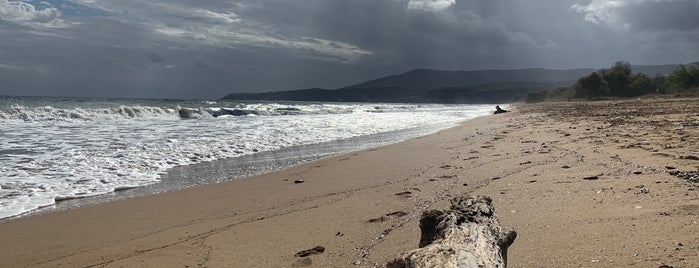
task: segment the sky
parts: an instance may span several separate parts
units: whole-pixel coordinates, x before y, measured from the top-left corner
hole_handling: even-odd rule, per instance
[[[219,98],[230,92],[260,92],[318,87],[333,89],[419,68],[446,70],[508,69],[538,67],[561,69],[607,67],[620,59],[635,65],[689,63],[699,59],[699,0],[237,0],[55,0],[0,0],[0,95],[159,98]]]

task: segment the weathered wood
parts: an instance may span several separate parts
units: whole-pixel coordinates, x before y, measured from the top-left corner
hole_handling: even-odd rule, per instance
[[[420,224],[421,231],[420,248],[403,255],[399,258],[386,264],[386,268],[459,267],[506,267],[508,247],[513,243],[516,237],[516,231],[503,231],[498,220],[495,215],[490,197],[479,196],[475,198],[468,196],[463,196],[452,199],[450,209],[443,211],[433,210],[423,212]]]

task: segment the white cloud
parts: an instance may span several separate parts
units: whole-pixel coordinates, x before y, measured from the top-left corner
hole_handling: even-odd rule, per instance
[[[157,33],[182,40],[188,40],[213,46],[234,48],[241,45],[287,49],[298,52],[311,52],[306,54],[310,57],[348,63],[354,62],[363,56],[372,53],[347,43],[316,38],[303,37],[295,38],[287,38],[279,36],[274,36],[249,30],[245,31],[237,30],[233,30],[223,26],[207,27],[199,27],[187,29],[167,27],[163,26],[155,29]]]
[[[0,63],[0,70],[4,69],[7,71],[15,71],[26,72],[30,72],[34,74],[44,75],[48,72],[46,70],[40,67],[19,65],[9,64]]]
[[[107,11],[114,14],[113,18],[127,23],[140,25],[144,28],[166,37],[175,42],[185,42],[189,44],[199,44],[227,48],[233,48],[245,46],[251,46],[287,49],[290,53],[302,56],[349,63],[357,60],[362,56],[371,53],[351,44],[295,33],[281,32],[274,25],[270,25],[254,17],[242,17],[236,12],[246,8],[244,4],[236,4],[224,2],[214,2],[213,6],[204,4],[193,6],[189,3],[177,2],[128,0],[124,1],[96,0],[75,0],[85,5]]]
[[[624,10],[630,8],[640,7],[649,4],[669,4],[695,1],[693,0],[592,0],[589,4],[585,5],[576,4],[571,6],[571,10],[585,15],[584,17],[586,21],[597,24],[604,24],[609,26],[618,30],[626,30],[630,29],[631,25],[628,18],[625,17]]]
[[[241,22],[241,21],[235,13],[231,12],[220,13],[209,10],[202,9],[198,9],[193,13],[203,18],[215,20],[218,20],[222,22],[229,23],[237,23]]]
[[[29,3],[18,1],[0,0],[0,20],[30,26],[38,26],[55,28],[68,26],[61,18],[61,12],[56,8],[51,6],[40,9]]]
[[[576,4],[571,7],[571,10],[585,15],[585,20],[594,23],[601,23],[609,20],[613,18],[613,13],[615,10],[628,4],[627,1],[614,0],[610,1],[606,0],[602,1],[594,0],[587,5],[580,5]]]
[[[447,9],[455,4],[455,0],[410,0],[407,5],[408,9],[424,10],[433,11],[441,11]]]
[[[21,66],[15,65],[6,64],[0,63],[0,69],[8,69],[19,70],[23,70],[27,68]]]

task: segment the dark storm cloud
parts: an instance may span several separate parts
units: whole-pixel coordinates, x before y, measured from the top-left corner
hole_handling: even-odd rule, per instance
[[[630,30],[645,31],[668,31],[695,32],[699,31],[699,14],[696,13],[699,11],[699,1],[656,2],[652,1],[647,3],[630,5],[629,8],[620,12],[620,16],[630,23]]]
[[[403,71],[412,68],[426,67],[441,68],[463,68],[463,62],[483,62],[493,66],[496,58],[509,59],[508,55],[517,54],[520,50],[535,49],[552,45],[549,39],[535,40],[522,31],[513,31],[498,18],[492,15],[482,16],[475,10],[459,7],[453,1],[413,1],[375,0],[366,1],[314,0],[300,3],[285,1],[268,1],[263,5],[258,5],[238,12],[241,18],[251,17],[270,25],[279,25],[275,30],[285,33],[290,32],[349,43],[371,52],[371,55],[363,56],[360,62],[373,66],[382,65]]]
[[[586,5],[576,5],[571,8],[581,13],[585,14],[585,19],[593,23],[604,24],[619,30],[624,30],[646,32],[680,31],[683,32],[695,32],[699,30],[699,16],[696,15],[699,10],[699,1],[693,0],[633,0],[607,1],[595,0]]]
[[[610,45],[620,46],[633,54],[628,55],[632,62],[641,63],[665,62],[672,63],[686,63],[698,60],[695,52],[699,47],[699,17],[695,15],[699,10],[699,1],[693,0],[630,0],[608,1],[594,0],[584,5],[575,5],[570,9],[584,15],[584,19],[590,24],[609,29],[614,32],[615,37]]]
[[[68,95],[138,97],[219,97],[231,91],[283,90],[310,87],[334,88],[416,68],[461,69],[540,67],[564,68],[583,67],[604,67],[617,60],[627,60],[638,64],[692,62],[699,48],[698,18],[699,2],[676,0],[549,0],[533,1],[511,0],[478,0],[466,1],[444,0],[312,0],[299,1],[277,0],[245,0],[241,1],[127,0],[0,1],[0,94],[29,95]]]
[[[149,60],[154,63],[160,63],[164,62],[164,58],[159,54],[155,52],[149,52],[147,55]]]

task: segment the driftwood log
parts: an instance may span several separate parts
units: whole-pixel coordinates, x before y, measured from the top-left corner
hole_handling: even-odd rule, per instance
[[[490,197],[479,196],[475,198],[468,196],[462,196],[452,199],[450,209],[443,211],[433,210],[424,212],[420,221],[421,235],[419,248],[403,255],[399,258],[386,264],[386,268],[459,267],[506,267],[508,247],[513,243],[516,237],[516,231],[503,231],[498,220],[495,215]]]

